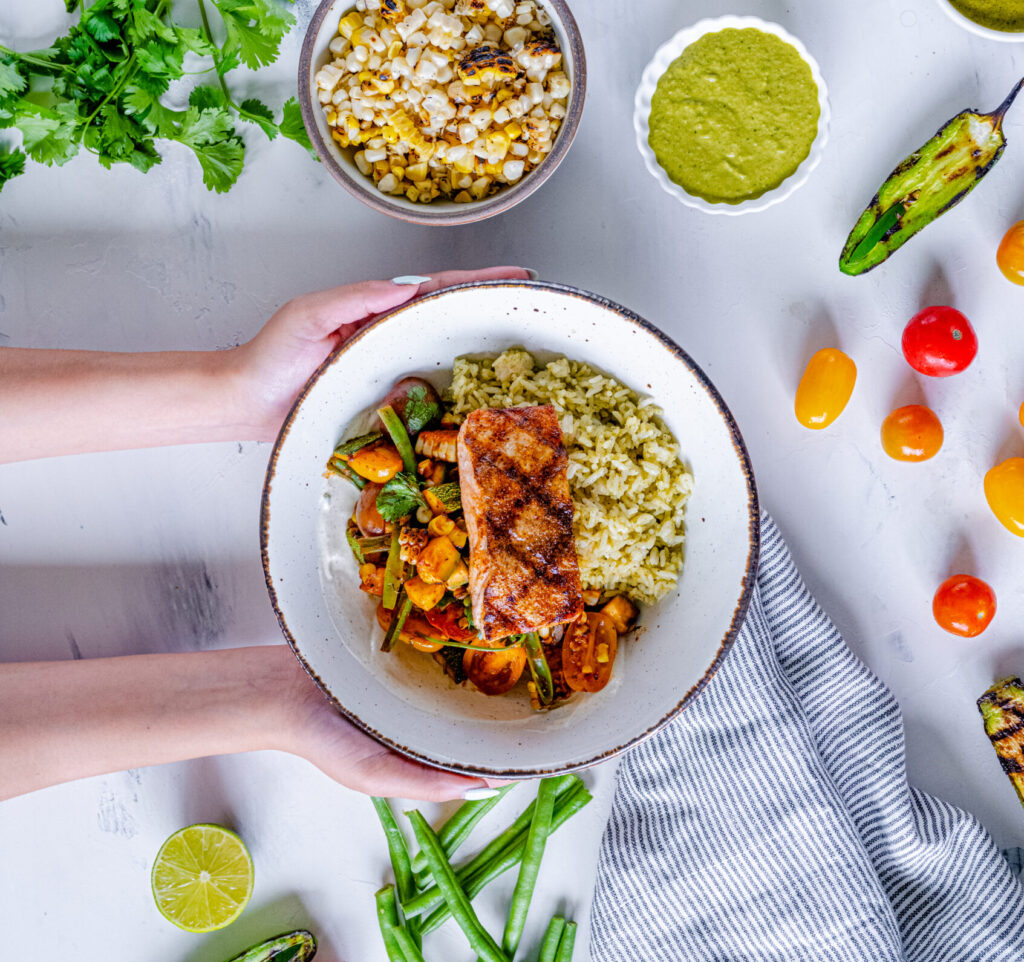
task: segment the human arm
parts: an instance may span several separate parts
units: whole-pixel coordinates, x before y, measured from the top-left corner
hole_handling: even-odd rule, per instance
[[[127,353],[0,348],[0,463],[87,452],[226,440],[273,440],[299,389],[334,348],[374,317],[420,294],[467,281],[526,277],[526,271],[512,266],[481,270],[440,272],[419,285],[397,284],[390,281],[369,281],[300,296],[286,303],[249,342],[231,350]]]
[[[337,714],[285,645],[275,645],[199,652],[129,656],[68,661],[0,664],[0,800],[73,779],[127,769],[219,754],[271,749],[301,755],[348,788],[372,794],[430,800],[452,799],[485,785],[483,780],[433,769],[397,755],[363,734]]]

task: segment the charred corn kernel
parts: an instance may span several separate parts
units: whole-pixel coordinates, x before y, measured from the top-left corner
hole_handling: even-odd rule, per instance
[[[358,151],[354,157],[354,161],[360,172],[365,176],[371,175],[372,167],[366,159],[364,151]]]
[[[503,170],[503,163],[499,161],[494,163],[488,162],[483,165],[483,173],[491,177],[496,177],[502,174]]]
[[[514,121],[505,126],[504,131],[512,141],[513,140],[517,139],[522,135],[523,129],[521,125]]]
[[[471,152],[467,151],[465,155],[459,160],[455,162],[454,167],[455,172],[460,173],[470,173],[474,170],[475,162],[475,158]]]
[[[326,121],[328,125],[333,126],[337,123],[338,115],[336,111],[328,111],[326,114]]]
[[[391,144],[397,143],[399,137],[397,133],[392,127],[389,126],[382,129],[382,135],[386,143]]]
[[[425,181],[429,172],[427,163],[420,163],[409,165],[407,169],[407,175],[411,181]]]
[[[511,88],[503,87],[496,94],[495,99],[498,104],[503,103],[515,96],[515,92]]]
[[[421,506],[417,508],[416,515],[416,519],[422,524],[426,524],[433,516],[431,508]]]
[[[428,532],[435,536],[448,536],[455,528],[455,524],[451,519],[444,515],[433,517],[428,526]]]
[[[486,176],[482,176],[475,180],[469,192],[473,198],[479,200],[487,194],[492,182],[491,178]]]
[[[414,605],[424,611],[428,611],[435,607],[444,595],[446,588],[444,584],[428,584],[417,576],[405,581],[405,589],[408,596]]]
[[[582,591],[582,598],[585,605],[590,606],[594,606],[599,603],[601,595],[601,590],[599,589],[589,588]]]
[[[540,638],[545,639],[549,638],[551,635],[551,629],[547,627],[543,627],[539,629],[538,634]]]
[[[370,481],[383,484],[387,482],[402,470],[403,464],[402,458],[395,447],[389,444],[372,444],[357,451],[348,458],[348,465],[360,476]]]
[[[374,171],[375,175],[382,177],[390,173],[390,166],[386,160],[374,160]],[[368,159],[371,159],[371,154],[380,153],[367,150]]]
[[[393,161],[389,172],[398,180],[402,180],[405,179],[405,168]]]
[[[474,198],[465,190],[461,190],[452,200],[457,203],[470,203]]]
[[[342,18],[339,23],[338,33],[346,39],[351,40],[355,31],[363,27],[363,19],[362,14],[357,11],[353,10]]]
[[[374,73],[369,70],[365,70],[358,73],[357,78],[361,86],[365,85],[374,79]]]
[[[343,148],[349,147],[350,145],[348,138],[336,130],[332,130],[331,135],[334,140]]]
[[[508,150],[510,145],[511,139],[509,135],[503,131],[488,134],[485,141],[489,155],[498,155],[503,156]]]
[[[456,547],[461,549],[467,544],[468,536],[466,532],[456,527],[455,527],[446,535],[449,539]]]
[[[424,459],[417,463],[417,473],[421,476],[425,477],[429,475],[433,467],[433,461],[429,459]]]
[[[400,55],[405,46],[401,40],[395,40],[387,47],[387,58],[390,62]]]
[[[416,203],[420,198],[420,191],[414,186],[408,186],[405,191],[406,196],[411,202]]]

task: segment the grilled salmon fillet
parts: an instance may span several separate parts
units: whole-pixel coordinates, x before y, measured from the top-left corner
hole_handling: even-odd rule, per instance
[[[572,528],[573,508],[567,476],[567,456],[555,409],[551,405],[508,409],[480,409],[469,414],[460,429],[458,441],[459,481],[470,546],[469,586],[474,622],[485,640],[491,641],[573,620],[583,609],[580,575]]]

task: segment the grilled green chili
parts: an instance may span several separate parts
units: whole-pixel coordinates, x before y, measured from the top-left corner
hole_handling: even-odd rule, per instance
[[[953,117],[923,146],[905,159],[890,174],[854,226],[845,244],[839,260],[840,271],[850,275],[859,275],[877,266],[926,226],[962,200],[988,172],[1000,157],[1007,143],[1001,126],[1005,114],[1024,85],[1022,79],[994,112],[986,114],[967,109]]]
[[[539,635],[535,632],[523,634],[523,644],[527,654],[529,667],[536,689],[539,702],[543,706],[550,705],[554,698],[554,683]]]

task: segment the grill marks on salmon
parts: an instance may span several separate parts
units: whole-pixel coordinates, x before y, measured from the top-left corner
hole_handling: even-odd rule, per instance
[[[555,408],[548,405],[507,409],[482,409],[469,413],[460,430],[458,450],[459,476],[470,547],[469,585],[474,621],[488,642],[558,624],[578,618],[583,609],[580,575],[572,528],[573,508],[567,476],[567,457]]]

